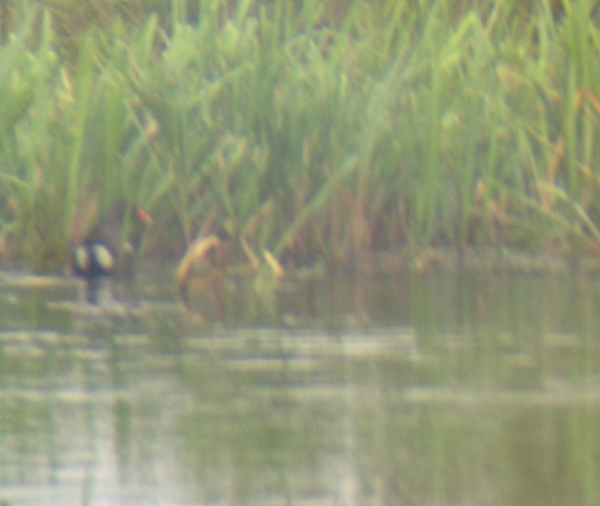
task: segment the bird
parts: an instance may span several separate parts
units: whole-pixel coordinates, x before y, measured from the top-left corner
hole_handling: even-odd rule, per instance
[[[132,274],[135,255],[139,247],[144,228],[152,223],[152,218],[147,212],[137,205],[121,200],[101,219],[84,238],[76,243],[71,252],[70,263],[73,273],[86,281],[86,301],[91,304],[98,304],[98,293],[102,278],[118,275],[126,277]]]

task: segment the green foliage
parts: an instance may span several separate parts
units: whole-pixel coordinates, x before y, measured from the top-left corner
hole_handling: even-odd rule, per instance
[[[506,244],[560,247],[597,245],[600,214],[598,156],[600,41],[593,1],[566,2],[560,7],[548,0],[532,4],[472,0],[468,2],[340,0],[336,2],[275,0],[270,2],[209,0],[200,2],[141,3],[136,1],[84,2],[72,11],[67,0],[11,4],[12,23],[0,51],[0,252],[5,260],[17,259],[36,269],[57,269],[64,263],[73,226],[86,195],[98,191],[103,208],[125,195],[149,207],[157,219],[151,239],[157,249],[180,252],[209,222],[260,251],[267,248],[279,258],[307,264],[322,256],[330,261],[356,261],[364,251],[409,246],[416,251],[431,245]]]

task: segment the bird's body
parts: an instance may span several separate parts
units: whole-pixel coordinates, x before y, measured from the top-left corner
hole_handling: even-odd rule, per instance
[[[116,253],[107,245],[101,242],[89,239],[77,245],[73,250],[72,255],[72,263],[75,274],[81,277],[88,277],[109,276],[113,273],[115,266]]]
[[[128,206],[126,202],[120,201],[91,231],[86,237],[75,245],[71,253],[71,264],[74,274],[86,280],[87,288],[87,302],[97,304],[98,290],[101,278],[118,274],[126,276],[131,274],[133,267],[133,261],[141,240],[143,229],[152,221],[150,216],[140,208],[134,205]]]

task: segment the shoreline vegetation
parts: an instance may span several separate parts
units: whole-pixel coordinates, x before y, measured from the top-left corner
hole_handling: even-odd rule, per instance
[[[74,235],[90,208],[100,213],[122,197],[134,200],[152,214],[155,223],[145,236],[143,257],[180,261],[205,261],[210,251],[202,237],[227,238],[226,264],[253,264],[255,272],[289,270],[314,265],[355,267],[401,250],[418,270],[436,263],[434,250],[460,256],[476,251],[526,251],[542,258],[593,256],[600,251],[600,5],[596,0],[522,2],[415,0],[348,0],[295,2],[291,0],[191,0],[152,1],[0,0],[0,266],[42,273],[62,273]]]

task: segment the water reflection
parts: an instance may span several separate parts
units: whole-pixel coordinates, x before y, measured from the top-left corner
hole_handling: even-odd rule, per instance
[[[598,504],[597,431],[600,424],[600,377],[598,373],[598,281],[549,276],[498,273],[485,275],[442,275],[369,277],[360,288],[360,318],[352,282],[344,278],[285,285],[269,296],[259,296],[250,284],[231,282],[227,305],[198,293],[195,303],[204,309],[204,325],[185,316],[158,278],[141,287],[145,300],[137,306],[95,312],[75,304],[77,286],[62,280],[38,284],[8,277],[0,292],[0,500],[11,506],[30,505],[258,504],[333,505]],[[209,323],[218,314],[219,325]]]

